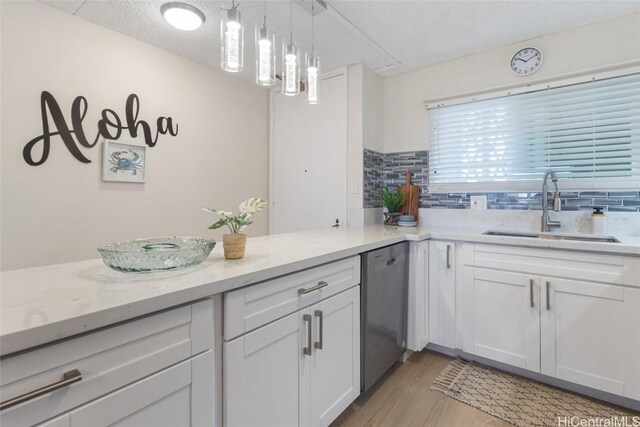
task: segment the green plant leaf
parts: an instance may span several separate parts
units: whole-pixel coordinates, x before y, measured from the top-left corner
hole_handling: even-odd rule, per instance
[[[391,191],[385,184],[380,192],[383,204],[387,209],[390,213],[399,212],[401,207],[404,202],[404,194],[397,191]]]
[[[240,214],[235,215],[231,212],[220,209],[213,209],[203,208],[203,210],[220,216],[222,217],[208,228],[210,229],[216,229],[225,226],[234,234],[244,231],[248,225],[252,224],[252,221],[248,220],[256,213],[262,211],[268,202],[262,199],[254,197],[243,201],[239,206]]]
[[[211,229],[217,229],[226,225],[230,222],[230,218],[224,217],[222,218],[221,218],[213,224],[207,228]]]

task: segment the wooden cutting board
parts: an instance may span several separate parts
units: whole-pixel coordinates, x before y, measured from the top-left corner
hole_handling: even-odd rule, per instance
[[[406,183],[400,186],[398,191],[404,194],[404,202],[402,206],[401,210],[404,215],[413,215],[417,221],[418,220],[419,206],[419,188],[411,183],[411,172],[406,172]]]

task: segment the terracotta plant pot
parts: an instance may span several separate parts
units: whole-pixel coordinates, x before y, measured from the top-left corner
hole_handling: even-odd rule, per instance
[[[246,234],[239,233],[237,234],[224,234],[223,239],[224,257],[227,259],[240,259],[244,257],[246,244]]]

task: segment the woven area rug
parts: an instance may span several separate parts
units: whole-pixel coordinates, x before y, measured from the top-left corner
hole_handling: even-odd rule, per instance
[[[526,427],[533,426],[547,426],[572,425],[559,423],[559,418],[568,420],[575,416],[581,419],[606,419],[628,417],[629,426],[640,414],[616,407],[606,405],[566,391],[515,375],[472,362],[456,359],[449,364],[433,382],[431,389],[439,391],[452,398],[467,404],[514,425]]]

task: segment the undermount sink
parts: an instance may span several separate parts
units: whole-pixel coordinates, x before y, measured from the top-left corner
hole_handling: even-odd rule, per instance
[[[490,231],[492,230],[482,233],[486,235],[514,237],[556,240],[566,240],[590,242],[621,243],[619,240],[612,236],[599,236],[577,235],[561,235],[532,232],[522,232],[500,231]]]

